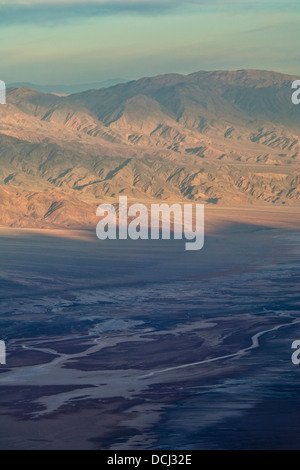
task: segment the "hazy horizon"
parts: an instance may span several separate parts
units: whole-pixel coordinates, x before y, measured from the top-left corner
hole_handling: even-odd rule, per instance
[[[111,86],[110,82],[114,82],[116,84],[126,83],[127,82],[140,80],[144,78],[154,78],[163,75],[193,75],[194,73],[205,72],[211,73],[212,72],[229,72],[252,71],[267,72],[285,75],[289,75],[292,77],[300,76],[300,71],[298,75],[296,74],[286,73],[281,71],[269,69],[253,69],[220,69],[210,70],[206,69],[196,70],[190,73],[168,72],[164,74],[159,73],[154,75],[138,76],[130,78],[124,77],[111,77],[104,80],[93,81],[87,82],[61,83],[47,83],[29,82],[24,80],[20,80],[17,82],[10,82],[5,84],[9,87],[12,86],[18,86],[31,85],[41,87],[76,87],[101,84],[102,85],[107,84],[108,87]]]

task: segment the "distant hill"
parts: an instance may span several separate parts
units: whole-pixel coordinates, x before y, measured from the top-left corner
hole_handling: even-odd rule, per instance
[[[7,84],[7,88],[19,88],[24,87],[31,88],[44,93],[54,93],[64,95],[68,95],[81,92],[88,90],[94,89],[98,89],[110,87],[118,84],[127,82],[128,80],[121,78],[117,78],[98,82],[85,84],[63,85],[40,85],[34,84],[27,82],[11,83]]]
[[[243,70],[234,72],[200,72],[189,75],[171,74],[137,80],[98,90],[90,90],[61,97],[26,87],[7,89],[7,106],[0,106],[0,225],[48,227],[85,226],[95,223],[95,206],[101,202],[116,200],[119,194],[125,194],[133,200],[146,201],[162,200],[195,201],[223,206],[252,205],[266,207],[279,205],[300,206],[300,159],[299,148],[300,126],[300,107],[291,103],[291,84],[297,77],[267,71]]]

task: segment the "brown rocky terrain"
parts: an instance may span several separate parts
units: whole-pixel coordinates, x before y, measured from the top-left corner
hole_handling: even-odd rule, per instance
[[[93,90],[68,96],[45,94],[29,88],[10,88],[7,92],[7,105],[0,105],[0,225],[26,227],[87,227],[95,223],[95,209],[98,204],[116,200],[119,194],[127,195],[129,199],[150,202],[155,200],[182,201],[194,201],[224,207],[249,206],[270,208],[276,206],[298,207],[300,199],[300,158],[299,154],[300,108],[291,103],[291,84],[297,77],[270,72],[249,70],[233,72],[199,72],[187,76],[174,74],[142,79],[99,90]]]

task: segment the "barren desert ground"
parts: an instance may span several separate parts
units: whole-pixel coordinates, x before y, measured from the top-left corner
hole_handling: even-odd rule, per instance
[[[0,449],[226,449],[279,448],[299,448],[300,410],[297,395],[300,368],[291,363],[291,343],[300,338],[299,298],[299,210],[291,208],[274,209],[230,209],[212,208],[206,210],[206,237],[203,251],[185,252],[184,241],[99,241],[93,232],[85,232],[2,229],[0,241],[1,264],[0,311],[1,338],[7,342],[7,364],[0,366]]]

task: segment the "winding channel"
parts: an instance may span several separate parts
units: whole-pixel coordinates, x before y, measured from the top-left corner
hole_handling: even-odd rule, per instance
[[[300,323],[300,320],[296,320],[290,323],[278,325],[270,329],[265,330],[261,332],[257,333],[251,337],[251,345],[248,347],[240,350],[234,353],[205,360],[181,365],[167,368],[155,371],[145,375],[138,377],[141,379],[145,379],[157,375],[191,367],[198,366],[227,359],[241,356],[254,349],[260,347],[259,338],[268,333],[281,329],[281,328],[291,326]]]

